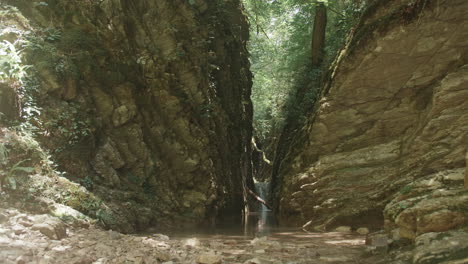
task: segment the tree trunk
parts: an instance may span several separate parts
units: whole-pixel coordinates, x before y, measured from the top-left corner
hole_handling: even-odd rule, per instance
[[[311,48],[312,62],[313,66],[318,67],[320,66],[323,60],[324,56],[325,37],[327,20],[327,16],[326,7],[323,2],[317,2],[316,7],[316,11],[313,28],[312,43]]]

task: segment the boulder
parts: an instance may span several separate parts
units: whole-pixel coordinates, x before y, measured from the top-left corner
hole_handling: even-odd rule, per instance
[[[368,228],[360,227],[362,228],[359,228],[355,231],[358,233],[362,235],[366,235],[370,233]]]
[[[461,230],[454,230],[447,232],[434,232],[428,233],[418,236],[415,240],[416,247],[414,251],[413,260],[413,264],[427,264],[434,263],[443,264],[468,263],[468,233]]]
[[[53,217],[49,215],[37,215],[29,218],[32,220],[33,225],[31,227],[32,230],[35,230],[40,232],[44,235],[51,239],[59,240],[67,236],[66,228],[63,222],[57,218]]]

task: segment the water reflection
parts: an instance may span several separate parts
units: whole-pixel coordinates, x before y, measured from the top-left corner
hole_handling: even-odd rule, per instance
[[[274,215],[270,210],[266,210],[258,212],[253,212],[249,214],[248,219],[250,221],[243,226],[244,230],[244,234],[256,237],[267,236],[271,234],[277,225]]]
[[[199,229],[198,232],[214,235],[228,235],[243,236],[249,238],[265,236],[271,235],[277,227],[277,222],[274,215],[272,211],[268,210],[264,211],[260,211],[254,212],[249,213],[245,219],[233,218],[227,219],[226,217],[213,228],[205,229]]]

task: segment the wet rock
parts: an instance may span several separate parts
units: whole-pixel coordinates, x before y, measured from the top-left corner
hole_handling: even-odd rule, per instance
[[[200,264],[218,264],[222,263],[222,257],[218,255],[210,254],[204,254],[197,257],[196,262]]]

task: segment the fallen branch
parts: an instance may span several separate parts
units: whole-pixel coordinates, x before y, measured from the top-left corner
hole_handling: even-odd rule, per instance
[[[253,136],[251,141],[252,143],[253,148],[254,146],[255,151],[259,152],[263,155],[262,156],[263,161],[269,165],[271,165],[271,161],[267,158],[265,152],[258,148],[258,147],[255,141],[254,137]]]
[[[249,194],[253,196],[256,200],[266,206],[268,209],[273,210],[271,206],[264,200],[260,197],[254,192],[247,187],[246,188]]]

